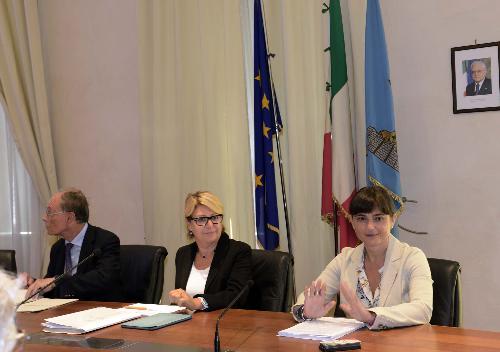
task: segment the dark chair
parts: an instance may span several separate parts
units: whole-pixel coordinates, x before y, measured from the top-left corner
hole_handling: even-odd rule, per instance
[[[289,253],[278,251],[271,251],[252,249],[252,277],[254,284],[251,288],[248,296],[246,308],[248,309],[284,312],[289,312],[294,299],[293,294],[293,284],[292,262],[293,258]]]
[[[430,268],[433,281],[433,311],[430,323],[436,325],[456,327],[460,327],[462,322],[461,297],[461,277],[460,279],[461,268],[459,262],[444,259],[428,258]]]
[[[15,250],[6,250],[2,249],[1,251],[0,249],[0,268],[1,268],[6,271],[16,274],[17,272],[17,267],[15,257]]]
[[[148,303],[159,304],[162,295],[164,279],[164,262],[168,253],[165,247],[148,245],[120,245],[121,267],[121,277],[123,285],[124,297],[124,301],[129,302]]]

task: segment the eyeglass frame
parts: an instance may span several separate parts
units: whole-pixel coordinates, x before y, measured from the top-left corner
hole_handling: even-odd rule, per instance
[[[192,216],[187,217],[187,220],[192,221],[198,226],[206,226],[209,220],[211,221],[213,225],[216,225],[222,222],[223,220],[223,214],[215,214],[211,216],[210,216],[190,217]],[[217,218],[220,217],[220,220],[216,222],[214,222],[215,218]],[[200,220],[205,222],[201,224],[200,224],[197,222],[201,221]]]
[[[45,215],[48,217],[52,217],[52,216],[61,214],[66,213],[70,212],[69,211],[65,211],[51,212],[45,211]]]

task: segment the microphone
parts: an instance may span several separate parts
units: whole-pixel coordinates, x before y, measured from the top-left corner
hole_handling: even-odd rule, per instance
[[[220,352],[220,344],[219,327],[219,323],[221,319],[226,313],[238,300],[243,294],[246,290],[248,290],[252,285],[253,287],[254,281],[252,280],[248,280],[244,287],[222,312],[217,319],[216,324],[215,334],[214,341],[214,352]]]
[[[52,285],[56,286],[63,278],[68,277],[71,272],[75,269],[89,260],[94,257],[100,257],[102,253],[102,251],[100,248],[96,248],[92,253],[72,267],[66,271],[65,271],[61,274],[55,277],[55,279],[50,283],[41,287],[36,291],[17,305],[16,309],[20,306],[28,301],[35,296],[41,293],[45,290],[50,286]]]

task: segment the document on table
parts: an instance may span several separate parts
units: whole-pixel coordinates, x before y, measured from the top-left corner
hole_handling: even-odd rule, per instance
[[[33,301],[29,301],[21,305],[17,308],[17,312],[37,312],[56,307],[64,305],[79,300],[77,299],[57,299],[41,298]]]
[[[290,337],[303,339],[322,340],[332,340],[340,338],[365,326],[365,323],[353,319],[341,318],[324,317],[317,319],[303,322],[295,325],[287,329],[278,332],[278,336]]]
[[[181,311],[186,310],[186,308],[181,306],[173,305],[167,305],[149,304],[138,303],[130,305],[123,307],[127,309],[142,311],[141,312],[143,316],[149,316],[154,315],[160,313],[175,313]]]
[[[141,317],[143,312],[141,310],[123,309],[124,308],[115,309],[102,307],[95,308],[73,313],[46,319],[42,324],[44,332],[75,334],[82,334],[126,321]]]

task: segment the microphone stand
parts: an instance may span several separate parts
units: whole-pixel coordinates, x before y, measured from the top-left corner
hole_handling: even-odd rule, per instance
[[[73,270],[77,268],[82,264],[86,262],[90,259],[96,256],[100,256],[100,249],[95,249],[91,254],[75,265],[66,271],[65,271],[61,274],[55,277],[55,279],[51,282],[47,284],[40,288],[32,294],[17,305],[16,309],[23,304],[29,301],[30,299],[46,290],[49,286],[54,285],[54,287],[65,277],[69,276],[69,275]]]
[[[235,304],[245,291],[249,289],[254,283],[254,281],[253,280],[249,280],[238,294],[229,304],[222,312],[217,319],[216,324],[215,334],[214,341],[214,352],[220,352],[220,344],[219,327],[219,323],[221,319],[230,308]]]

